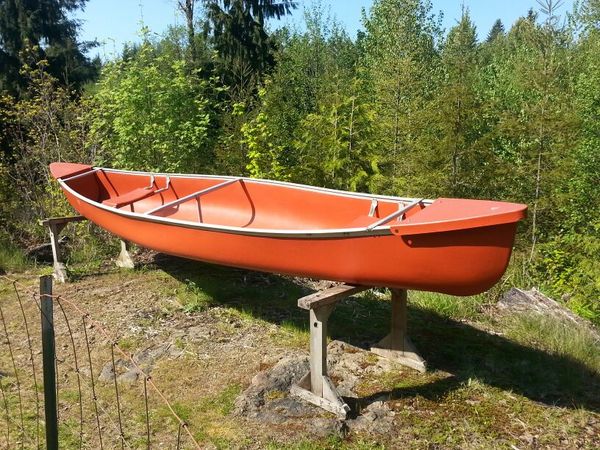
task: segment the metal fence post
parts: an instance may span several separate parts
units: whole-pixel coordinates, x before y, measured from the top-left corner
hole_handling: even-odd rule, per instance
[[[42,323],[42,346],[43,368],[44,397],[46,440],[46,445],[48,450],[58,450],[58,429],[57,410],[56,387],[55,358],[55,341],[53,317],[52,280],[52,276],[49,275],[40,277],[41,325]]]

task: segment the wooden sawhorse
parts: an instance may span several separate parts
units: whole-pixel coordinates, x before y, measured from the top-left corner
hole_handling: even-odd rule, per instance
[[[309,311],[310,321],[310,370],[297,384],[292,385],[291,394],[303,399],[345,419],[350,409],[339,394],[328,376],[327,367],[327,326],[328,320],[337,303],[347,297],[370,288],[365,286],[355,286],[342,284],[298,299],[298,306]],[[391,333],[371,349],[372,352],[422,372],[426,371],[425,361],[419,356],[407,335],[407,291],[400,289],[392,289],[392,304]]]
[[[59,236],[61,232],[67,224],[87,220],[84,216],[78,215],[79,216],[60,217],[48,218],[41,221],[41,224],[48,227],[49,231],[53,258],[53,264],[54,270],[53,275],[56,280],[63,283],[68,280],[68,276],[65,265],[62,261],[59,243]],[[130,246],[128,242],[121,240],[121,250],[119,255],[115,262],[118,267],[129,268],[135,268],[134,263],[129,252]]]

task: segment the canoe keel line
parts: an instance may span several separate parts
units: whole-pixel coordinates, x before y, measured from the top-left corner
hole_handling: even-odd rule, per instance
[[[350,410],[327,375],[327,321],[338,301],[374,286],[389,287],[392,292],[391,332],[370,351],[424,373],[426,366],[407,336],[407,289],[425,290],[456,295],[479,294],[494,285],[505,272],[512,251],[517,223],[525,216],[527,205],[482,200],[405,198],[346,192],[282,182],[234,177],[148,173],[99,168],[74,163],[52,163],[50,169],[70,203],[81,215],[124,240],[168,254],[218,264],[263,271],[339,281],[346,283],[299,299],[298,306],[310,312],[310,371],[290,389],[293,394],[344,418]]]

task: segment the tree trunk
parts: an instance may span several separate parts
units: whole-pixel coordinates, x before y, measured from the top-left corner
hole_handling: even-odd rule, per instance
[[[188,47],[189,61],[193,66],[195,63],[197,58],[197,54],[195,42],[194,17],[194,4],[195,0],[178,0],[178,6],[184,15],[186,19],[187,32],[188,40]]]

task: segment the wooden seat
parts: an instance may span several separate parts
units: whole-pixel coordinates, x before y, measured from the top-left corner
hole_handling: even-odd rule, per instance
[[[113,207],[118,208],[135,202],[143,199],[154,194],[156,190],[146,187],[138,188],[116,197],[112,197],[103,201],[102,204]]]

